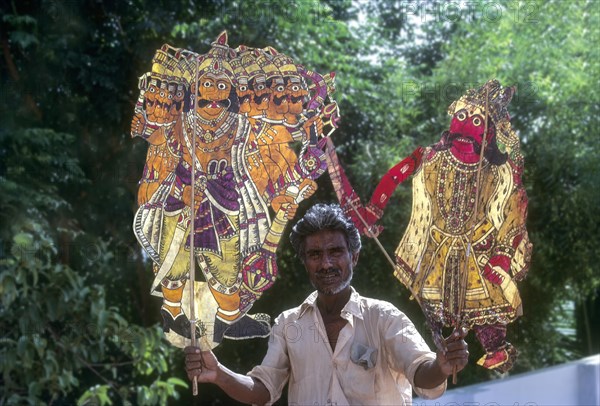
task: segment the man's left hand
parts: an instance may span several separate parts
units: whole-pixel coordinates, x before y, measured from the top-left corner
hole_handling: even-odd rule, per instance
[[[464,339],[469,330],[461,328],[452,332],[452,333],[445,341],[446,348],[445,351],[439,350],[437,352],[436,362],[442,372],[448,376],[452,375],[455,367],[457,372],[464,369],[468,362],[469,353],[467,344]]]

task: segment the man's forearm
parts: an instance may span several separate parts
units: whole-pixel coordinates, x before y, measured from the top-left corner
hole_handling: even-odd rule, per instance
[[[270,394],[265,386],[261,381],[248,376],[236,373],[230,370],[223,365],[219,365],[217,376],[215,383],[231,397],[236,400],[244,403],[261,405],[267,403],[270,399]]]
[[[424,362],[418,367],[414,377],[414,384],[418,387],[424,389],[431,389],[436,387],[443,383],[449,377],[442,370],[436,360],[430,360]]]

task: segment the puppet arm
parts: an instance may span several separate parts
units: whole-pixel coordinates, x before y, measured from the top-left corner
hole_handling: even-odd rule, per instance
[[[340,204],[345,212],[362,234],[375,237],[383,230],[383,226],[375,224],[382,216],[390,197],[398,185],[410,176],[419,167],[423,153],[423,148],[419,147],[409,156],[393,167],[385,174],[377,186],[369,202],[364,207],[357,194],[350,183],[339,161],[332,141],[327,139],[327,153],[328,167],[334,188]]]

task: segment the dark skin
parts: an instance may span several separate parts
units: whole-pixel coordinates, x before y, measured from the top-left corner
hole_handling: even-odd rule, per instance
[[[303,261],[311,282],[318,291],[317,306],[323,320],[332,351],[335,347],[340,332],[348,322],[341,316],[341,312],[351,296],[350,282],[352,278],[353,267],[357,264],[359,252],[350,253],[344,234],[340,231],[324,230],[306,237]],[[231,397],[244,403],[263,404],[270,400],[270,395],[263,383],[259,380],[233,372],[218,362],[212,351],[203,351],[194,347],[185,347],[186,370],[190,380],[197,376],[198,382],[211,382],[222,388]],[[414,385],[424,389],[434,388],[444,382],[453,373],[454,367],[458,372],[467,365],[468,359],[467,343],[463,340],[467,331],[456,331],[445,341],[446,347],[445,351],[438,351],[435,360],[423,362],[415,372]]]

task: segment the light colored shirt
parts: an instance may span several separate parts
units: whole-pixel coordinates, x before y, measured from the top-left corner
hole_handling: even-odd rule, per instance
[[[435,358],[409,318],[388,302],[362,297],[352,288],[351,298],[341,312],[341,317],[348,321],[340,332],[334,352],[329,344],[323,320],[316,304],[317,292],[313,292],[300,306],[284,312],[278,316],[273,327],[267,353],[261,365],[257,366],[247,374],[264,383],[270,394],[270,404],[278,400],[288,379],[288,405],[412,405],[412,390],[415,372],[422,363]],[[441,396],[447,387],[445,382],[432,389],[415,388],[416,393],[422,398],[431,399]],[[351,360],[361,354],[369,362],[356,363]]]

